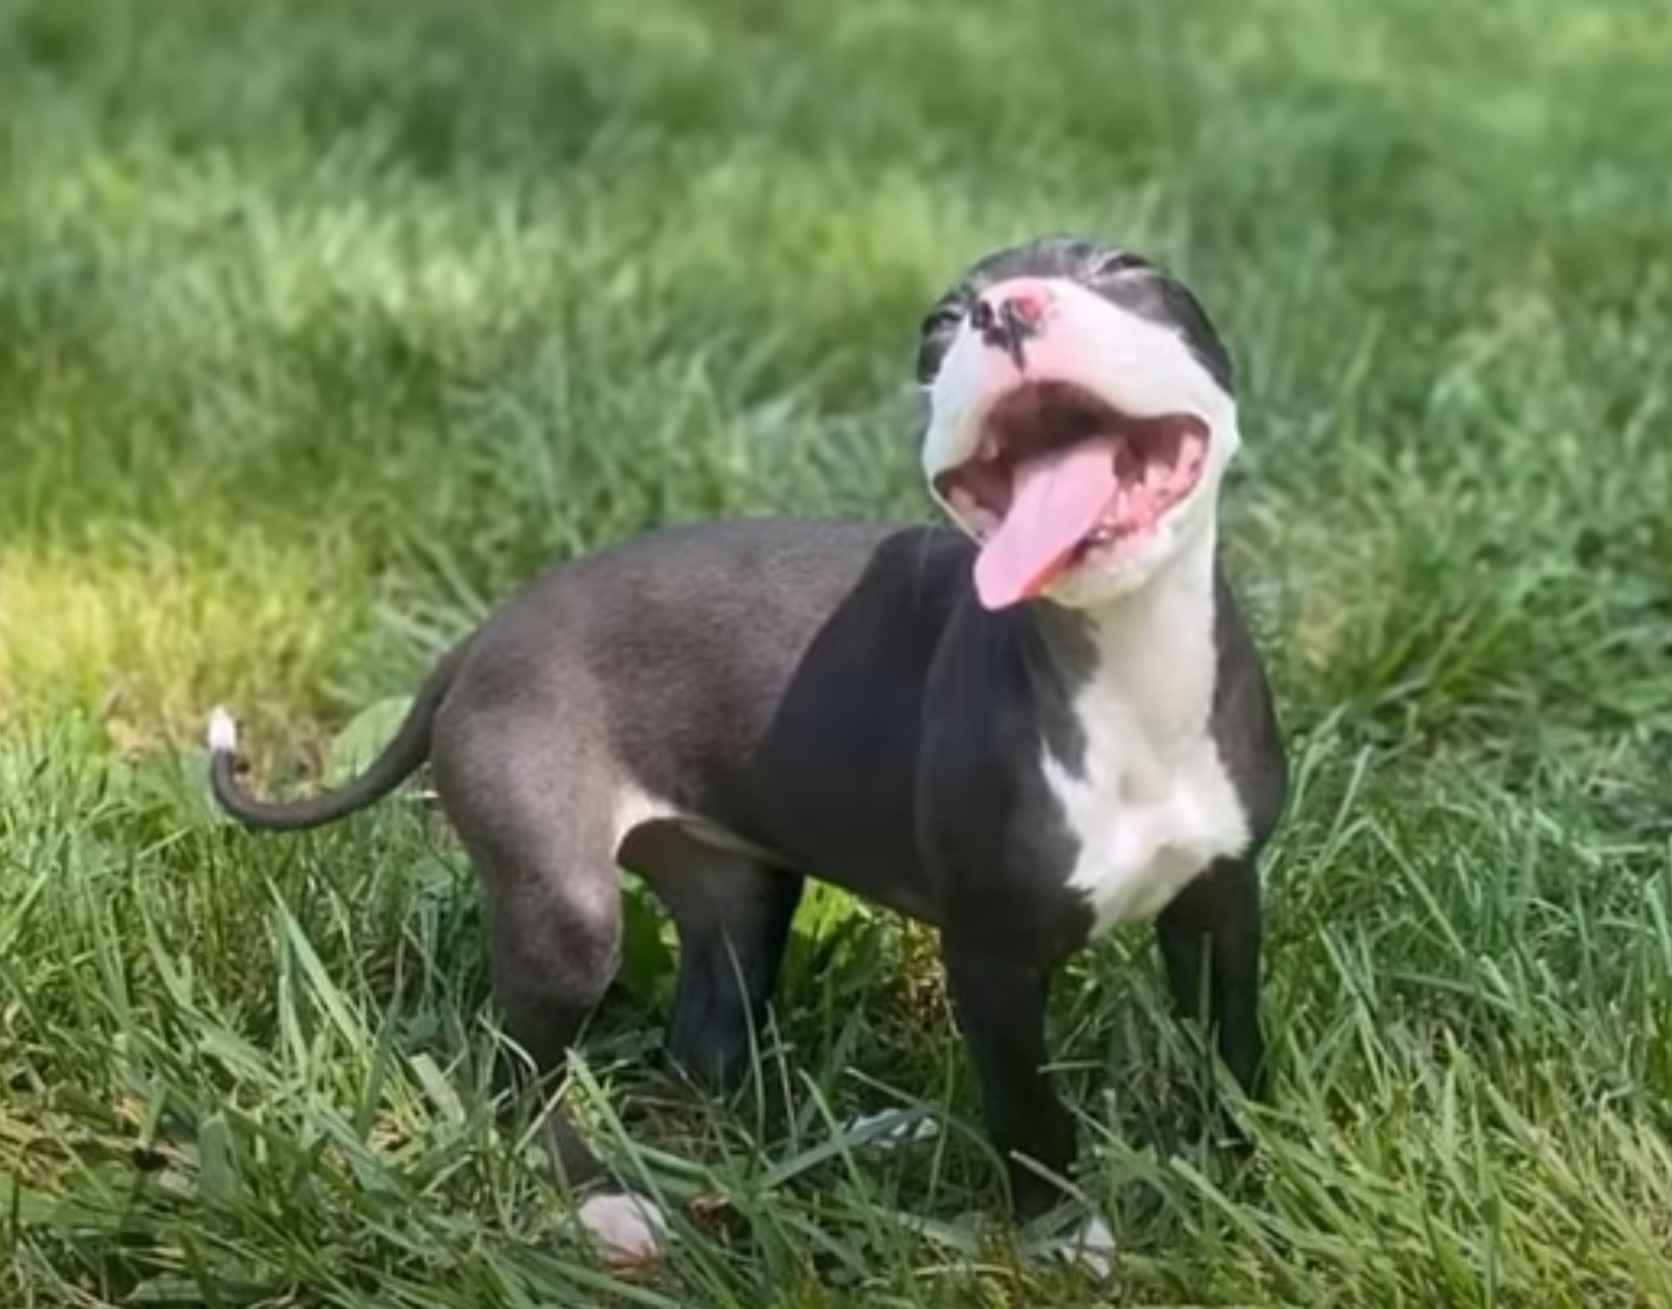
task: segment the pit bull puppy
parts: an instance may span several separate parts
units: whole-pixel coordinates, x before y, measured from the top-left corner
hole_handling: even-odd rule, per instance
[[[427,761],[441,805],[469,852],[488,901],[493,986],[509,1032],[539,1070],[553,1074],[613,978],[622,936],[617,867],[642,873],[676,921],[681,956],[667,1048],[676,1062],[720,1088],[745,1074],[807,875],[937,927],[947,983],[1018,1220],[1053,1209],[1075,1161],[1074,1124],[1045,1073],[1047,988],[1063,960],[1121,923],[1151,919],[1179,1010],[1210,1022],[1223,1063],[1251,1096],[1259,1094],[1261,897],[1256,863],[1287,803],[1286,757],[1259,655],[1218,560],[1217,512],[1221,481],[1240,443],[1230,354],[1189,289],[1142,256],[1086,239],[1050,236],[995,253],[971,266],[923,320],[918,347],[923,475],[952,525],[760,519],[671,527],[553,566],[441,659],[382,755],[342,790],[284,805],[253,799],[237,781],[235,728],[221,710],[211,719],[211,786],[223,809],[249,827],[294,830],[331,822],[378,800]],[[619,1188],[562,1113],[550,1123],[555,1157],[571,1184],[594,1186],[582,1218],[615,1255],[652,1254],[666,1225],[650,1203]]]

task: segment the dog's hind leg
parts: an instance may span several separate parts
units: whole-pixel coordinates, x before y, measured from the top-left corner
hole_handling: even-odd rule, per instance
[[[622,862],[642,874],[673,917],[679,941],[679,965],[674,1004],[666,1042],[669,1059],[682,1071],[716,1092],[735,1090],[749,1072],[753,1043],[763,1027],[804,885],[803,877],[751,855],[710,845],[667,824],[656,823],[634,834],[625,844]]]
[[[477,721],[439,742],[434,761],[438,792],[475,865],[486,900],[493,991],[508,1035],[531,1059],[537,1080],[546,1081],[561,1073],[585,1023],[610,986],[618,967],[621,938],[620,890],[614,847],[613,793],[606,774],[565,753],[547,725],[527,718],[498,724]],[[612,1258],[633,1262],[655,1255],[662,1218],[648,1202],[606,1184],[582,1204],[580,1218]],[[577,1189],[605,1180],[608,1171],[563,1110],[554,1106],[547,1123],[550,1151],[566,1185]]]

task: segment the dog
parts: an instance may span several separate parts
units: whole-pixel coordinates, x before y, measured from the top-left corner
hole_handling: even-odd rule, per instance
[[[971,265],[921,322],[917,353],[922,474],[944,524],[754,518],[665,527],[549,568],[440,659],[381,755],[341,790],[281,805],[251,797],[237,779],[235,725],[221,709],[210,717],[210,786],[221,808],[250,828],[293,830],[329,823],[375,802],[428,761],[440,805],[468,851],[486,898],[493,992],[508,1032],[540,1074],[553,1075],[614,976],[622,934],[618,867],[637,871],[665,904],[678,930],[679,965],[666,1049],[677,1065],[722,1090],[748,1073],[752,1033],[764,1020],[806,876],[813,876],[938,929],[940,960],[1016,1221],[1035,1220],[1060,1204],[1076,1158],[1076,1128],[1045,1070],[1047,989],[1065,959],[1120,923],[1150,919],[1178,1011],[1212,1026],[1217,1054],[1250,1099],[1262,1095],[1260,856],[1283,817],[1289,787],[1284,744],[1263,664],[1222,565],[1217,526],[1221,482],[1240,444],[1231,355],[1184,282],[1141,254],[1071,234],[1008,246]],[[613,1257],[654,1257],[667,1225],[652,1203],[618,1185],[568,1117],[554,1110],[548,1135],[563,1177],[589,1194],[580,1215]]]

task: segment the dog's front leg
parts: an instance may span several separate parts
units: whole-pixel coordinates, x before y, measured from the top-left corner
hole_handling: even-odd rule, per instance
[[[1258,1099],[1263,1092],[1265,1059],[1259,1012],[1260,963],[1262,924],[1260,880],[1253,858],[1220,860],[1186,888],[1158,915],[1157,933],[1169,983],[1179,1014],[1188,1019],[1205,1020],[1215,1035],[1219,1055],[1246,1095]]]
[[[1076,1147],[1074,1122],[1051,1085],[1047,1072],[1046,1012],[1051,970],[1030,959],[1011,956],[984,944],[979,946],[942,937],[942,957],[957,1018],[975,1070],[988,1134],[1005,1162],[1014,1214],[1023,1222],[1043,1214],[1066,1198],[1059,1188],[1022,1160],[1032,1160],[1050,1173],[1066,1179],[1074,1162]]]

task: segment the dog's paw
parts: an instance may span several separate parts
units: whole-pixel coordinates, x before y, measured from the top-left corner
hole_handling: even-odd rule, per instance
[[[1108,1281],[1114,1270],[1115,1237],[1109,1226],[1100,1218],[1093,1216],[1077,1232],[1052,1243],[1051,1250],[1058,1258],[1075,1265],[1098,1281]]]
[[[659,1208],[649,1200],[631,1193],[618,1191],[595,1194],[580,1205],[578,1213],[580,1221],[600,1249],[607,1264],[618,1269],[638,1268],[655,1261],[662,1254],[662,1240],[668,1229],[667,1220]]]
[[[862,1149],[891,1150],[906,1144],[932,1139],[939,1134],[939,1124],[931,1118],[898,1109],[887,1109],[875,1114],[855,1116],[842,1125],[841,1131],[843,1135],[858,1142]]]

